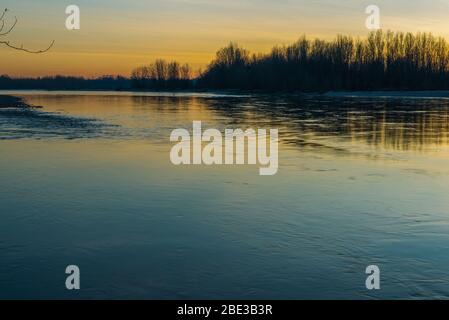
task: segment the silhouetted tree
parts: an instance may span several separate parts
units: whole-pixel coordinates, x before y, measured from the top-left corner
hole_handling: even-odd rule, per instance
[[[131,74],[132,86],[137,89],[153,89],[157,90],[168,89],[184,89],[191,88],[192,83],[191,78],[191,69],[188,64],[180,65],[177,61],[167,62],[161,59],[157,59],[154,63],[146,66],[142,66],[134,69]]]
[[[215,59],[208,65],[204,72],[199,71],[197,78],[193,78],[192,70],[188,64],[182,65],[175,61],[169,62],[159,59],[148,65],[135,68],[132,72],[130,79],[109,76],[95,79],[89,79],[70,77],[47,77],[35,79],[11,79],[7,77],[0,77],[0,88],[57,88],[124,89],[129,88],[145,90],[208,89],[242,89],[272,91],[278,90],[297,91],[362,90],[433,90],[442,89],[449,90],[449,44],[445,39],[425,33],[384,32],[380,30],[371,33],[363,39],[339,35],[332,42],[319,39],[310,40],[303,36],[291,45],[274,47],[268,54],[253,54],[233,43],[217,51]],[[5,29],[1,23],[4,15],[0,19],[0,29]]]
[[[121,76],[115,76],[107,75],[91,79],[87,79],[82,77],[58,76],[31,78],[11,78],[5,75],[0,76],[0,89],[34,89],[57,90],[128,90],[132,89],[131,80]]]
[[[428,33],[418,33],[384,32],[380,30],[370,33],[364,41],[347,36],[338,36],[334,41],[309,40],[304,36],[290,46],[274,47],[269,54],[250,56],[246,50],[233,43],[219,50],[215,58],[199,77],[199,86],[203,88],[230,89],[291,90],[313,91],[330,90],[420,89],[449,89],[449,45],[442,37],[435,37]]]

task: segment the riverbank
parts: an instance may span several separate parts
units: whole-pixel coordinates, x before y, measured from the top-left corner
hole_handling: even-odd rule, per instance
[[[449,90],[409,91],[339,91],[317,92],[303,92],[299,91],[289,92],[268,92],[249,90],[187,90],[165,91],[146,91],[142,90],[134,91],[96,90],[0,90],[0,108],[22,107],[39,108],[39,106],[33,106],[26,103],[20,96],[25,95],[78,95],[131,96],[140,96],[193,97],[233,97],[266,96],[288,97],[301,96],[318,96],[334,98],[346,98],[401,99],[449,99]]]
[[[445,90],[438,90],[432,91],[427,91],[330,91],[324,94],[330,97],[360,98],[406,98],[429,99],[436,98],[449,99],[449,91]]]
[[[18,97],[7,95],[0,95],[0,108],[23,108],[32,107],[26,103],[25,103],[23,99]]]

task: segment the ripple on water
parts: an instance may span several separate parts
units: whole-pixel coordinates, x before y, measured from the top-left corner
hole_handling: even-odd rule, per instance
[[[70,116],[57,113],[52,113],[46,112],[33,108],[4,108],[0,110],[0,140],[5,140],[31,138],[39,139],[44,138],[63,138],[68,139],[91,138],[96,138],[113,135],[119,128],[119,126],[105,123],[96,119]]]

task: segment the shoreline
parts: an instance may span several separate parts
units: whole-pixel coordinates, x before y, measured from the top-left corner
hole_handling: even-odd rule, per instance
[[[403,98],[428,99],[438,98],[443,99],[449,99],[449,90],[424,90],[416,91],[402,90],[392,91],[388,90],[364,91],[338,91],[316,92],[310,92],[294,91],[290,92],[280,91],[274,92],[247,90],[175,90],[159,91],[129,90],[118,91],[116,90],[56,90],[36,89],[0,90],[0,108],[17,107],[34,107],[27,104],[19,95],[38,94],[53,94],[57,95],[74,94],[92,94],[123,95],[148,96],[162,96],[183,95],[202,96],[206,97],[211,96],[238,97],[250,96],[254,95],[269,96],[277,95],[286,97],[291,96],[317,96],[333,98]]]
[[[305,92],[299,91],[287,92],[283,91],[273,92],[245,90],[183,90],[161,91],[148,91],[140,90],[136,91],[98,90],[41,90],[37,89],[31,90],[26,89],[22,90],[0,90],[0,109],[9,108],[43,108],[40,106],[33,106],[25,102],[24,96],[29,95],[87,95],[122,96],[149,97],[153,96],[158,97],[164,96],[168,97],[179,96],[177,97],[225,98],[239,98],[261,96],[269,97],[270,96],[300,98],[300,97],[309,98],[314,97],[319,98],[344,99],[433,99],[449,100],[449,90],[429,90],[411,91],[405,90],[391,91],[387,90],[371,91],[338,91],[316,92]]]
[[[17,96],[13,94],[5,94],[0,92],[0,109],[13,108],[32,109],[43,108],[40,106],[31,105],[25,102],[24,98]]]
[[[384,91],[378,90],[380,91],[330,91],[324,94],[326,96],[340,98],[338,97],[351,98],[410,98],[425,99],[440,98],[449,99],[449,90],[430,90],[408,91],[407,90],[401,91],[402,90],[394,91]]]
[[[0,94],[0,108],[30,108],[31,106],[24,102],[22,98],[11,95],[6,95]]]

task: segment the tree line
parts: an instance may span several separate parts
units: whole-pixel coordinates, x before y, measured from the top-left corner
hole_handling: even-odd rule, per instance
[[[132,86],[137,89],[184,89],[193,88],[192,75],[191,67],[187,64],[181,64],[175,61],[168,62],[162,59],[157,59],[154,63],[134,69],[131,74]]]
[[[4,75],[0,76],[0,89],[7,89],[11,90],[16,89],[31,89],[54,90],[131,90],[133,89],[131,81],[129,78],[118,76],[107,75],[91,79],[82,77],[66,76],[51,76],[32,78],[33,77],[14,78]]]
[[[285,90],[319,91],[326,90],[408,90],[449,89],[449,46],[444,38],[436,37],[429,33],[420,33],[384,32],[380,30],[369,34],[366,39],[359,39],[347,36],[338,36],[334,41],[326,41],[318,39],[310,40],[304,36],[291,45],[273,48],[270,53],[262,55],[251,54],[246,50],[233,43],[218,51],[216,57],[198,79],[198,86],[205,88],[228,89]]]
[[[0,89],[99,89],[122,90],[168,90],[191,89],[206,90],[226,89],[272,91],[313,91],[317,92],[332,90],[449,90],[449,44],[444,38],[434,36],[429,33],[405,33],[379,30],[362,39],[348,36],[338,36],[333,40],[309,39],[304,36],[291,45],[276,46],[267,54],[254,54],[234,43],[220,49],[204,71],[196,72],[187,64],[159,59],[149,64],[133,69],[130,77],[108,76],[92,79],[62,76],[37,78],[13,79],[6,76],[0,77]]]

